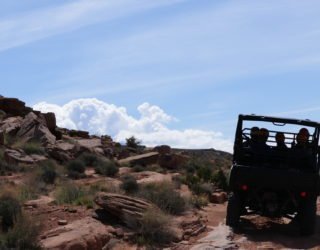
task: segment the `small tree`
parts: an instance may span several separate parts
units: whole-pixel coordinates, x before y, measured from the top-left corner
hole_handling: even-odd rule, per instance
[[[126,138],[126,146],[129,147],[133,148],[137,148],[141,145],[141,141],[136,138],[133,136],[129,137],[131,138]]]

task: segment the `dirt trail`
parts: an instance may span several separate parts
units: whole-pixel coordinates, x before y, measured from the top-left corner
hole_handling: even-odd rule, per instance
[[[197,250],[204,249],[208,250],[215,249],[244,249],[248,250],[259,249],[320,249],[320,211],[318,206],[317,226],[315,235],[308,237],[301,237],[299,234],[299,230],[298,226],[294,221],[290,221],[286,219],[280,219],[274,220],[258,216],[250,216],[242,217],[241,225],[238,231],[233,231],[224,223],[226,204],[225,205],[209,206],[204,212],[208,217],[208,225],[209,231],[198,239],[191,245],[189,245],[188,249]]]

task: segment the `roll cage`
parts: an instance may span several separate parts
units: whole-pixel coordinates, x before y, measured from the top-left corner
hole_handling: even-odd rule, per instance
[[[314,129],[313,133],[308,137],[309,147],[312,152],[309,158],[311,162],[312,160],[313,169],[317,169],[319,172],[319,167],[318,156],[319,150],[318,150],[320,127],[320,123],[308,120],[304,120],[296,119],[273,117],[269,116],[247,115],[242,115],[242,113],[239,117],[236,131],[234,147],[234,163],[240,162],[244,159],[244,155],[248,153],[244,147],[244,142],[250,139],[250,133],[251,127],[244,127],[244,122],[248,121],[251,122],[263,122],[270,123],[278,127],[284,127],[278,130],[269,130],[269,137],[267,142],[272,149],[276,145],[275,136],[277,132],[283,132],[287,140],[284,142],[287,144],[288,148],[292,148],[294,146],[296,137],[299,131],[291,132],[293,131],[287,131],[284,129],[285,125],[294,125],[306,127]],[[288,160],[287,164],[291,163],[289,161],[290,155],[282,155],[268,154],[268,155],[260,153],[258,156],[260,159],[268,157],[268,159],[273,159],[273,164],[275,158],[280,159],[282,156],[282,160]],[[253,161],[243,161],[247,164],[251,164]],[[257,154],[255,155],[257,158]],[[283,158],[288,157],[285,159]]]

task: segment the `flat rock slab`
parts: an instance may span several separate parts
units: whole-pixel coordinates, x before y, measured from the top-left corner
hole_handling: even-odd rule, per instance
[[[95,139],[76,139],[77,143],[82,147],[89,149],[92,149],[98,147],[102,147],[101,139],[93,138]]]
[[[124,164],[140,164],[144,165],[150,164],[157,163],[159,155],[159,153],[157,152],[149,152],[151,153],[147,153],[130,157],[123,159],[122,159],[117,162],[121,165]]]
[[[55,200],[51,197],[47,196],[40,196],[40,198],[39,199],[26,201],[24,204],[24,206],[28,207],[30,206],[34,207],[38,207],[42,205],[47,205],[53,202]]]
[[[111,234],[108,232],[109,227],[104,225],[98,221],[90,217],[87,217],[73,222],[67,225],[58,227],[45,233],[42,237],[47,237],[41,241],[41,243],[45,249],[58,250],[58,249],[71,250],[75,249],[78,250],[91,250],[102,249],[108,242],[111,238]]]
[[[132,173],[130,174],[136,178],[138,183],[141,184],[157,183],[166,182],[171,182],[172,180],[172,175],[170,174],[163,174],[151,171],[142,171],[144,172]]]

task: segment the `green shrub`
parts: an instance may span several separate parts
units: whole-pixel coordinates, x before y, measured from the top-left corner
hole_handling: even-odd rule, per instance
[[[67,168],[69,172],[73,172],[84,173],[85,171],[85,166],[84,162],[78,159],[77,160],[73,160],[71,161],[67,164]]]
[[[224,173],[220,168],[218,171],[214,173],[211,180],[212,180],[212,181],[217,187],[221,189],[226,190],[228,189],[228,184],[227,179]]]
[[[17,141],[16,137],[10,135],[6,133],[4,135],[4,144],[7,146],[11,146],[16,143],[16,139]]]
[[[23,144],[21,148],[23,149],[25,153],[29,155],[32,154],[37,154],[41,155],[45,154],[45,151],[41,144],[42,143],[36,142],[28,142],[24,144]]]
[[[115,162],[111,160],[107,159],[103,160],[100,160],[95,167],[96,174],[97,173],[106,176],[112,177],[116,175],[118,173],[119,169]]]
[[[98,156],[92,153],[90,153],[86,152],[82,154],[79,158],[84,162],[86,166],[96,166],[98,164],[99,158]]]
[[[42,161],[39,165],[40,169],[40,177],[41,181],[42,181],[47,184],[54,184],[56,179],[58,175],[56,171],[56,165],[54,161],[50,160],[47,161],[43,162]]]
[[[136,180],[133,176],[129,175],[127,175],[122,178],[122,183],[120,187],[127,193],[134,193],[138,190],[139,186]]]
[[[16,198],[9,194],[3,194],[0,198],[0,216],[1,226],[3,231],[6,232],[11,228],[12,228],[17,220],[18,217],[21,213],[21,207],[19,202]]]
[[[39,238],[41,226],[38,224],[33,220],[32,219],[25,216],[19,216],[19,217],[16,224],[5,236],[2,244],[3,248],[8,249],[18,249],[39,250],[43,248],[40,246],[38,238]],[[1,250],[1,246],[0,244],[0,248]]]
[[[68,183],[60,187],[57,191],[55,195],[56,201],[59,204],[75,204],[86,195],[84,190],[80,187]]]
[[[141,145],[141,141],[140,141],[133,136],[129,137],[131,138],[126,138],[126,146],[129,147],[133,148],[137,148]]]
[[[141,236],[142,238],[142,242],[145,243],[152,245],[155,244],[166,244],[170,243],[173,239],[173,234],[172,229],[170,223],[170,217],[166,215],[162,212],[160,210],[154,209],[150,209],[144,213],[141,220],[141,224],[139,225],[138,232]],[[141,238],[140,241],[141,243]]]
[[[160,208],[165,211],[172,214],[179,214],[186,210],[186,204],[185,200],[181,197],[179,193],[175,191],[173,185],[169,183],[165,182],[162,183],[152,183],[143,185],[140,189],[139,196],[150,201],[154,203]]]
[[[145,170],[145,169],[146,168],[141,165],[137,164],[133,166],[132,169],[134,172],[141,172]]]
[[[203,207],[208,205],[209,201],[208,196],[206,195],[195,195],[191,197],[191,204],[195,207],[199,209]]]
[[[68,177],[73,179],[77,179],[85,177],[85,173],[84,175],[85,169],[85,164],[79,159],[71,161],[67,164],[68,176]]]
[[[204,165],[206,166],[203,166],[199,167],[196,171],[198,177],[205,182],[207,182],[211,180],[212,176],[212,169],[208,166]]]
[[[197,183],[192,185],[190,186],[192,187],[190,187],[193,192],[194,193],[198,195],[202,195],[200,194],[207,195],[208,197],[212,194],[213,190],[213,185],[209,183]]]
[[[26,185],[21,186],[18,191],[18,197],[21,202],[23,202],[29,200],[37,199],[39,197],[39,193],[42,193],[38,190],[37,189],[39,188],[39,184],[37,183],[38,184],[34,186]]]
[[[9,173],[17,172],[22,170],[22,168],[16,165],[5,163],[7,162],[1,161],[0,162],[0,175],[5,175]]]

